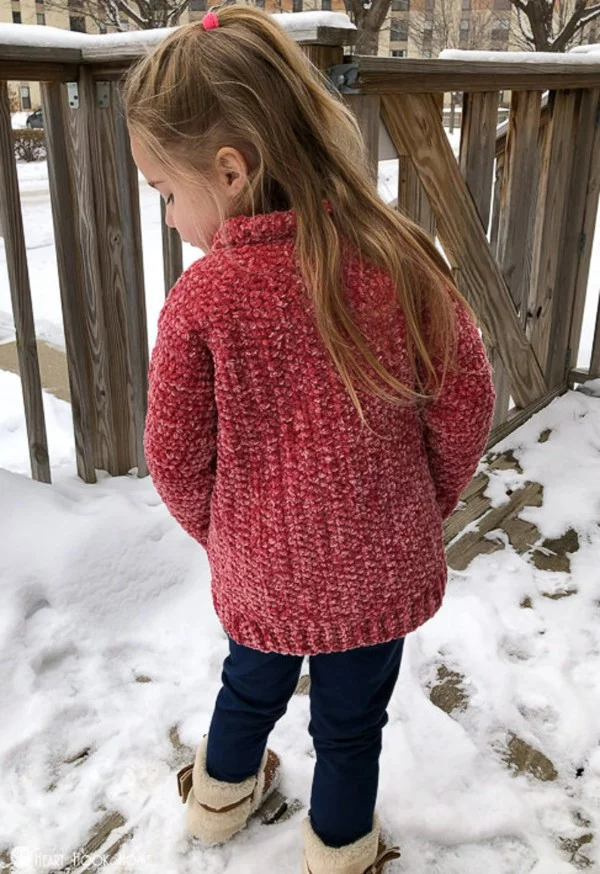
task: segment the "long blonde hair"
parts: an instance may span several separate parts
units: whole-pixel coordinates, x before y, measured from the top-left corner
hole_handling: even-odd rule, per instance
[[[360,130],[354,115],[338,95],[328,90],[325,78],[271,15],[250,6],[228,5],[216,10],[220,27],[205,31],[200,22],[179,27],[128,72],[124,88],[124,103],[129,129],[161,165],[185,178],[209,180],[211,164],[219,148],[228,145],[254,157],[256,166],[236,207],[236,214],[250,215],[293,208],[297,217],[296,250],[300,269],[314,306],[317,328],[364,425],[364,414],[350,376],[353,372],[372,393],[391,403],[421,402],[438,393],[453,356],[456,338],[453,298],[467,306],[452,279],[451,272],[433,242],[417,224],[383,202],[372,179]],[[384,268],[391,276],[405,321],[408,359],[415,380],[409,386],[399,381],[380,363],[349,313],[341,285],[343,240],[353,243],[361,258]],[[350,341],[391,392],[377,384],[353,356]],[[323,208],[324,199],[332,206],[330,211]]]

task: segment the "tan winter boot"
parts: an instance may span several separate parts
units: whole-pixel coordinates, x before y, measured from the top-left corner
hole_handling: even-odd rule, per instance
[[[207,740],[205,736],[196,752],[195,762],[182,768],[177,774],[179,793],[183,803],[187,803],[186,825],[189,832],[207,846],[224,842],[246,826],[249,819],[278,786],[280,781],[280,759],[272,750],[265,750],[258,774],[239,783],[221,782],[211,777],[206,770]]]
[[[304,844],[304,856],[302,874],[381,874],[385,863],[401,856],[397,847],[387,848],[381,838],[381,831],[379,819],[375,815],[373,829],[370,833],[353,843],[339,848],[332,848],[324,844],[314,831],[308,818],[303,822]]]

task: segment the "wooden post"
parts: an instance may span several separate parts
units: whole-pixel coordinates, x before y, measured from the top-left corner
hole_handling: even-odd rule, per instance
[[[167,296],[179,277],[183,271],[183,266],[182,245],[181,238],[176,230],[167,226],[165,222],[166,210],[165,203],[161,196],[160,203],[162,242],[163,264],[163,271],[165,291],[165,297]]]
[[[372,178],[377,182],[378,173],[379,153],[380,109],[380,101],[378,96],[374,95],[365,96],[359,95],[344,95],[347,103],[356,116],[363,135]]]
[[[73,165],[72,142],[68,127],[68,107],[64,86],[60,82],[42,83],[42,97],[50,190],[66,350],[78,474],[87,484],[96,482],[94,447],[96,424],[93,384],[91,378],[91,362],[84,294],[84,274],[77,230],[79,223],[79,211]]]
[[[540,120],[541,92],[527,91],[512,93],[508,130],[504,143],[504,150],[496,157],[497,175],[494,193],[491,240],[497,261],[517,310],[523,326],[527,309],[527,298],[531,268],[532,229],[537,188],[538,158],[538,136]],[[503,422],[508,413],[510,385],[503,365],[493,356],[497,397],[494,421],[495,426]]]
[[[529,294],[527,331],[537,358],[547,381],[553,370],[550,353],[550,338],[557,299],[561,291],[557,285],[559,274],[564,223],[571,220],[565,211],[567,206],[575,141],[575,92],[566,90],[551,93],[552,112],[544,152],[541,159],[533,247],[531,285]],[[559,365],[562,372],[566,370],[564,361]]]
[[[496,133],[499,95],[497,91],[464,94],[462,128],[459,161],[460,169],[477,207],[485,234],[488,229],[493,177],[493,166],[495,154]]]
[[[461,172],[469,189],[482,223],[483,232],[487,234],[490,217],[492,190],[494,179],[494,166],[499,95],[497,91],[470,93],[465,93],[463,99],[463,116],[459,162]],[[497,394],[494,415],[494,425],[502,422],[508,412],[509,402],[509,383],[505,369],[497,349],[488,345],[488,353],[494,373],[494,384]],[[499,178],[494,188],[495,200],[499,200]],[[498,177],[503,178],[502,166],[498,170]]]
[[[10,290],[16,333],[16,343],[22,387],[32,475],[38,481],[50,483],[51,479],[39,365],[21,209],[16,165],[12,136],[10,110],[7,83],[2,81],[0,85],[0,224],[3,228]]]
[[[558,312],[550,341],[551,356],[557,367],[566,360],[569,368],[576,366],[580,342],[584,311],[589,282],[590,263],[597,219],[600,189],[600,87],[581,93],[579,108],[579,124],[576,147],[573,162],[573,178],[570,193],[570,210],[567,214],[571,238],[565,241],[565,249],[571,256],[562,263],[558,281],[565,290],[572,311],[566,315],[570,320],[568,337],[559,322],[560,312]],[[600,376],[600,315],[596,327],[596,341],[591,359],[596,364],[590,366],[590,372]],[[553,372],[550,377],[557,380],[560,374]]]
[[[88,390],[95,424],[93,452],[94,466],[120,476],[137,466],[140,476],[147,472],[142,449],[148,355],[137,182],[115,83],[97,82],[87,68],[82,67],[78,84],[78,105],[67,109],[68,154],[74,196],[73,223],[80,253],[80,312],[77,317],[87,328],[79,339],[81,359],[88,362],[89,374]]]
[[[149,358],[142,245],[137,168],[132,158],[119,85],[113,82],[110,87],[110,96],[114,127],[115,147],[115,164],[122,233],[123,300],[128,371],[129,410],[134,430],[135,454],[138,476],[146,476],[148,472],[143,446],[143,439],[147,406]]]
[[[429,233],[433,239],[436,235],[436,221],[434,212],[413,160],[410,155],[399,152],[398,208]],[[440,116],[443,126],[443,93],[439,92],[431,95],[431,98],[439,109]]]

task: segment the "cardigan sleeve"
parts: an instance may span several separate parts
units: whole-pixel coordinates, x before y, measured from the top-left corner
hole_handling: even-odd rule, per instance
[[[461,494],[472,478],[488,440],[494,410],[495,392],[492,380],[492,371],[479,332],[465,308],[457,303],[457,346],[455,359],[449,367],[439,396],[425,405],[422,410],[423,431],[429,466],[436,490],[437,499],[443,519],[447,518],[457,506]]]
[[[159,317],[157,340],[152,354],[149,373],[148,409],[144,437],[145,455],[154,485],[171,514],[188,533],[206,548],[210,516],[210,502],[216,474],[217,442],[217,410],[214,392],[214,366],[210,350],[201,337],[193,320],[172,292]]]

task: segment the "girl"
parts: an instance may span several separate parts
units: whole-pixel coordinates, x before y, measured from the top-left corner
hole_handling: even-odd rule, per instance
[[[490,368],[470,311],[433,243],[418,226],[382,202],[373,183],[355,117],[274,19],[253,7],[228,5],[209,12],[201,22],[178,28],[130,72],[125,86],[125,104],[134,158],[142,173],[166,201],[166,223],[207,254],[181,275],[163,308],[151,364],[145,450],[154,484],[173,516],[208,551],[214,606],[231,642],[212,721],[193,763],[177,775],[190,833],[206,844],[222,842],[238,832],[278,784],[279,758],[265,745],[297,685],[303,656],[311,657],[311,735],[317,752],[309,814],[304,823],[303,874],[359,874],[378,871],[398,853],[385,848],[375,807],[383,725],[399,670],[405,636],[426,622],[441,606],[447,577],[442,526],[473,474],[488,437],[494,400]]]

